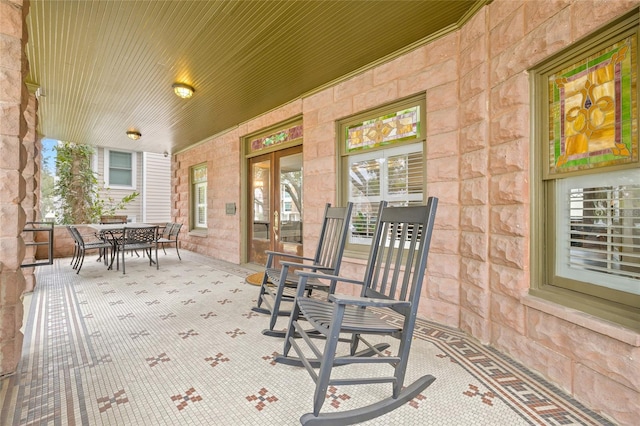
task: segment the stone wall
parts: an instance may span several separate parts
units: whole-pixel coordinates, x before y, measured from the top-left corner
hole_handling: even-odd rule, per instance
[[[0,181],[0,377],[14,372],[20,359],[23,337],[20,331],[23,317],[22,295],[25,287],[25,279],[20,267],[25,254],[25,245],[21,235],[26,219],[26,215],[22,203],[26,194],[26,181],[22,175],[27,163],[27,152],[22,142],[27,132],[27,123],[24,116],[29,100],[29,95],[24,81],[28,71],[24,48],[27,41],[25,20],[28,10],[28,0],[0,0]]]
[[[241,216],[225,216],[223,203],[234,202],[242,209],[240,141],[243,136],[302,114],[304,127],[303,155],[304,159],[305,255],[311,255],[316,242],[324,202],[336,202],[336,120],[422,92],[427,98],[427,194],[441,197],[428,267],[428,285],[420,307],[420,316],[458,328],[517,359],[594,409],[622,424],[634,424],[640,414],[640,333],[528,296],[530,281],[530,99],[527,69],[640,5],[638,0],[600,1],[576,0],[550,1],[493,0],[460,29],[400,57],[254,119],[174,157],[173,216],[187,225],[189,220],[189,167],[206,160],[208,165],[209,232],[207,236],[185,235],[183,247],[235,263],[241,261]],[[341,271],[356,278],[361,276],[363,260],[345,259]]]

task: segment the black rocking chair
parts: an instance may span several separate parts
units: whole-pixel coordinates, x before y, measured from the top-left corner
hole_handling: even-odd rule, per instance
[[[268,251],[266,264],[257,304],[252,310],[270,315],[269,328],[264,330],[262,334],[278,337],[284,337],[285,331],[273,331],[278,317],[290,315],[290,309],[282,309],[282,301],[293,301],[298,280],[293,271],[295,270],[304,269],[325,274],[338,274],[340,267],[352,210],[352,203],[348,203],[346,207],[331,207],[331,203],[326,205],[319,241],[314,258],[307,258],[286,253]],[[306,282],[308,295],[313,290],[331,291],[335,283],[331,285],[314,278]],[[276,259],[280,261],[280,267],[276,267]]]
[[[328,278],[313,272],[301,271],[294,307],[291,314],[282,356],[276,356],[276,362],[306,367],[316,385],[313,401],[313,412],[303,415],[300,420],[303,425],[344,425],[366,421],[390,412],[414,398],[436,379],[431,375],[424,375],[405,388],[404,382],[427,259],[438,198],[430,197],[426,206],[404,207],[388,207],[382,202],[364,279],[360,281],[334,276],[329,279],[362,286],[360,296],[330,294],[327,301],[305,295],[307,281],[311,278]],[[368,406],[337,413],[320,413],[329,385],[358,385],[391,382],[392,390],[390,397]],[[331,379],[333,366],[372,363],[379,365],[372,377],[352,377]],[[371,345],[363,335],[390,335],[400,340],[397,354],[387,355],[381,351],[389,345]],[[350,335],[349,355],[336,356],[341,333]],[[313,332],[324,336],[324,347],[319,347],[299,322],[305,320],[313,327]],[[403,317],[397,322],[391,323],[382,319],[381,315],[390,310]],[[317,358],[306,357],[310,352],[301,350],[299,336]],[[383,376],[385,364],[390,366],[393,375]],[[359,342],[367,346],[366,350],[356,352]],[[288,356],[292,347],[300,358]]]

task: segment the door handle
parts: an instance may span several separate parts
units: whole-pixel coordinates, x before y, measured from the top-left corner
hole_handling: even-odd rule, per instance
[[[274,213],[273,226],[274,233],[274,237],[276,241],[278,240],[279,220],[279,213],[277,210]]]

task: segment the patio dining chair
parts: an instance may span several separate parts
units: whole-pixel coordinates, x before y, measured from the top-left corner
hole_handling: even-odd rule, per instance
[[[158,246],[157,239],[158,226],[154,225],[153,226],[131,227],[127,227],[109,232],[112,243],[115,251],[116,267],[119,271],[120,261],[122,257],[122,270],[124,275],[126,273],[125,254],[128,251],[135,251],[140,250],[149,257],[149,265],[156,264],[156,269],[159,269],[157,250]],[[154,261],[152,253],[155,253],[155,261]]]
[[[179,258],[181,261],[181,257],[178,248],[179,244],[178,241],[178,237],[183,223],[168,222],[165,226],[162,233],[159,237],[157,241],[161,246],[166,256],[165,245],[175,245],[176,251]]]
[[[92,250],[98,250],[100,256],[98,260],[103,257],[106,265],[107,263],[107,257],[110,249],[112,252],[112,258],[113,256],[113,247],[111,243],[106,241],[100,240],[85,241],[84,237],[75,226],[71,225],[67,226],[67,228],[74,240],[74,253],[72,259],[72,265],[73,269],[77,269],[76,273],[79,274],[82,267],[86,252]]]
[[[328,274],[338,274],[346,241],[353,204],[349,202],[346,207],[331,207],[331,204],[326,204],[323,221],[315,256],[311,258],[304,257],[291,254],[271,251],[267,251],[267,260],[258,298],[257,305],[253,310],[270,316],[268,329],[263,330],[263,334],[278,337],[284,337],[284,331],[278,331],[274,330],[278,316],[285,316],[290,314],[290,310],[282,308],[282,301],[292,302],[294,297],[298,280],[293,271],[298,270],[306,270]],[[307,293],[311,294],[312,290],[323,290],[328,292],[332,290],[332,283],[327,283],[318,279],[312,279],[307,282]],[[275,262],[279,260],[279,268]]]
[[[320,277],[316,272],[301,271],[294,307],[290,317],[283,353],[275,358],[275,362],[305,367],[314,381],[313,412],[303,415],[300,420],[303,425],[327,424],[333,425],[352,424],[369,420],[389,412],[414,398],[436,379],[431,375],[424,375],[405,388],[404,383],[420,295],[424,278],[434,219],[437,207],[437,199],[430,196],[426,206],[388,207],[382,202],[363,281],[335,276],[331,278],[341,283],[355,284],[361,287],[360,296],[330,294],[327,300],[305,296],[307,280]],[[391,383],[392,387],[389,397],[375,403],[343,412],[320,413],[330,385],[361,385]],[[364,338],[369,335],[390,336],[400,339],[397,353],[387,354]],[[372,363],[376,368],[364,369],[359,366],[357,370],[366,377],[356,376],[353,370],[343,371],[339,378],[332,378],[333,366],[361,365]],[[350,336],[348,354],[337,356],[342,335]],[[313,339],[300,323],[305,321],[325,339]],[[366,345],[367,349],[356,353],[359,343]],[[288,356],[292,348],[299,357]],[[315,344],[320,340],[325,344],[322,348]]]

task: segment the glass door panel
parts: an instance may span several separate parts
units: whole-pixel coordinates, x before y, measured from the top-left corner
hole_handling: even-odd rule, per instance
[[[264,265],[266,261],[266,251],[270,250],[298,255],[302,255],[302,147],[298,146],[255,157],[249,159],[249,206],[251,210],[249,214],[248,251],[247,262]]]

